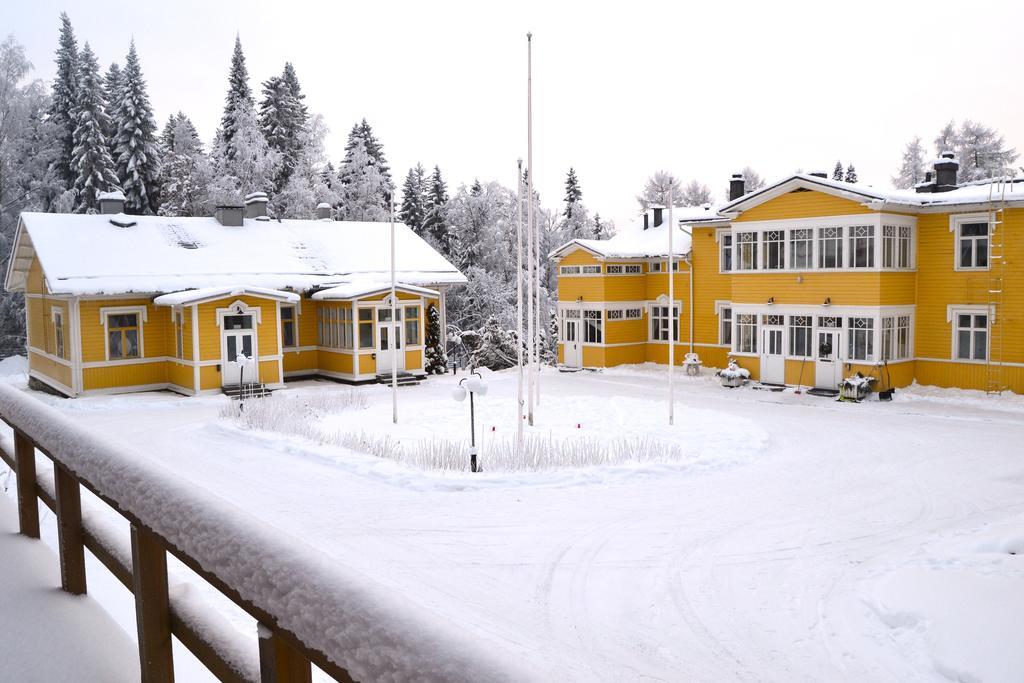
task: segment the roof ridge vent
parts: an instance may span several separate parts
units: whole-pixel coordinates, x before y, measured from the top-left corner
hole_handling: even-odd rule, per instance
[[[120,228],[129,228],[137,225],[137,221],[123,213],[118,213],[111,216],[109,222],[113,225]]]

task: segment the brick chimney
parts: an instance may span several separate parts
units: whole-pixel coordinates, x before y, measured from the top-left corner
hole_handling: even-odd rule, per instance
[[[940,158],[935,161],[933,165],[935,172],[935,192],[946,192],[957,188],[957,175],[960,163],[956,160],[953,152],[946,151],[941,153]]]
[[[123,213],[126,199],[123,193],[120,190],[100,193],[99,198],[100,214],[116,214]]]
[[[736,173],[731,176],[729,184],[729,200],[733,201],[741,197],[745,194],[745,177],[740,173]]]

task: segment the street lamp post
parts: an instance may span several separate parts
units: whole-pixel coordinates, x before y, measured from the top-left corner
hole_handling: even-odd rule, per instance
[[[458,401],[464,401],[468,392],[470,403],[471,436],[470,457],[471,472],[478,472],[477,451],[475,443],[475,418],[474,393],[484,397],[487,392],[487,386],[480,374],[474,371],[470,376],[463,378],[453,392],[453,398]]]

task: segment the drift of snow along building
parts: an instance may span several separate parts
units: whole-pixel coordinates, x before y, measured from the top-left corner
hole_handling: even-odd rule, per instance
[[[956,186],[957,161],[949,153],[934,162],[935,174],[914,190],[878,190],[866,185],[829,180],[821,174],[797,174],[755,192],[745,193],[743,177],[732,178],[729,202],[717,207],[691,207],[674,210],[680,226],[674,242],[676,255],[677,363],[692,349],[705,365],[723,367],[730,355],[762,382],[811,385],[834,390],[842,378],[858,371],[878,378],[877,388],[906,386],[913,381],[931,385],[1024,393],[1024,185],[1023,179]],[[602,367],[649,361],[667,364],[669,332],[667,261],[667,209],[655,207],[644,216],[644,229],[605,240],[574,240],[551,252],[559,267],[559,363],[576,367]]]
[[[350,381],[370,380],[391,369],[391,343],[396,344],[398,369],[423,374],[426,313],[430,305],[439,306],[443,330],[446,289],[466,280],[456,267],[403,224],[395,224],[397,320],[391,320],[389,223],[332,222],[326,204],[317,209],[317,220],[270,220],[266,214],[267,195],[258,192],[246,198],[246,206],[219,206],[215,217],[179,218],[123,215],[124,196],[116,192],[102,197],[100,215],[22,213],[6,275],[7,290],[25,292],[29,376],[68,396],[168,388],[189,395],[254,381],[279,387],[288,376],[319,375]]]

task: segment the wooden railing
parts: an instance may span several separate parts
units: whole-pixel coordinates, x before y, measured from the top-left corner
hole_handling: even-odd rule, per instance
[[[56,515],[62,590],[83,595],[87,590],[85,548],[134,594],[142,681],[173,681],[172,635],[221,681],[311,681],[311,663],[339,682],[355,680],[338,662],[367,656],[367,652],[329,652],[306,643],[284,623],[283,615],[244,595],[241,588],[207,567],[218,563],[181,548],[184,536],[161,532],[157,518],[143,518],[129,501],[140,499],[135,495],[124,495],[125,500],[107,490],[112,487],[92,478],[88,471],[99,472],[97,451],[107,445],[52,408],[5,384],[0,387],[0,418],[13,429],[14,438],[0,438],[0,458],[15,472],[20,534],[39,539],[40,531],[37,497]],[[238,636],[234,627],[212,619],[205,624],[196,619],[195,610],[169,598],[167,556],[174,557],[257,621],[258,657],[233,657],[219,649],[217,644]],[[405,631],[422,633],[420,652],[450,643],[453,652],[440,658],[426,654],[424,669],[417,668],[415,655],[378,672],[454,680],[511,680],[531,677],[511,674],[508,661],[481,662],[479,648],[471,647],[472,655],[459,654],[461,643],[451,643],[450,635],[430,638],[430,622],[414,623],[412,627],[404,623]],[[85,488],[129,522],[131,537],[130,560],[116,550],[123,542],[111,538],[107,526],[83,523],[81,487]],[[337,623],[324,623],[324,629],[336,632],[344,629],[346,605],[344,591],[325,593],[322,583],[305,585],[301,570],[286,567],[290,586],[299,595],[315,595],[324,609],[317,614],[338,615]],[[388,638],[389,624],[381,623],[363,644],[378,667],[381,651],[395,651],[396,642],[381,642],[374,653],[374,634]],[[53,479],[37,471],[37,452],[53,463]],[[396,615],[393,603],[380,611],[382,621]],[[365,618],[366,604],[358,604],[356,611]],[[196,506],[196,499],[178,501],[183,505]],[[131,480],[139,482],[139,471],[132,471]],[[210,514],[220,523],[217,509]],[[94,478],[108,479],[102,472]],[[414,667],[403,672],[400,666]]]

